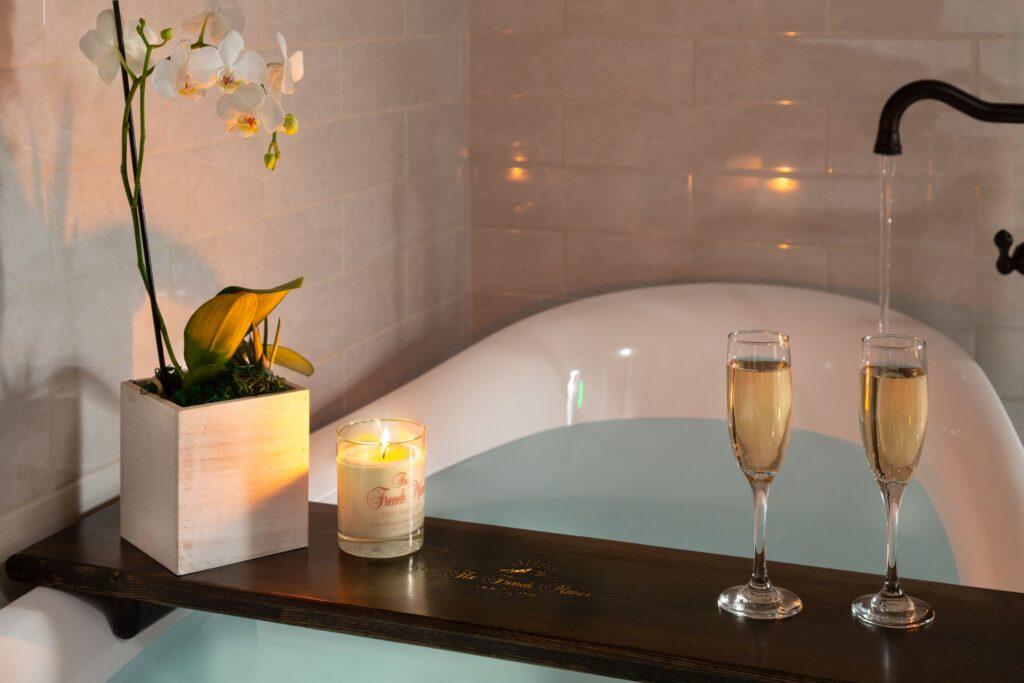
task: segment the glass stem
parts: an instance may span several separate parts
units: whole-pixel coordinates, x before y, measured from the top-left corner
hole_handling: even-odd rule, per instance
[[[897,572],[897,536],[900,506],[902,497],[906,487],[906,483],[880,481],[879,484],[886,509],[887,517],[887,533],[886,556],[887,568],[885,580],[882,591],[886,596],[898,597],[903,595]]]
[[[771,479],[758,479],[750,478],[750,484],[753,492],[754,504],[755,539],[753,570],[749,584],[751,588],[758,590],[771,590],[772,586],[768,574],[766,560],[766,525],[767,505],[771,482]]]

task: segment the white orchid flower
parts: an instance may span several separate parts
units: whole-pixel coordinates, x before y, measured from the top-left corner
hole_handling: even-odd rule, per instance
[[[197,67],[204,69],[214,68],[217,73],[217,83],[223,92],[231,94],[242,84],[263,84],[267,81],[268,70],[263,58],[256,52],[244,49],[244,42],[238,31],[230,31],[223,39],[216,51],[216,60],[211,52],[198,57]]]
[[[285,116],[283,108],[277,100],[268,96],[260,85],[249,83],[240,86],[232,93],[221,98],[217,105],[218,114],[226,123],[227,132],[238,132],[244,137],[250,137],[261,130],[268,132],[283,131]]]
[[[80,50],[98,69],[100,78],[109,85],[117,76],[121,66],[113,10],[104,10],[96,17],[96,28],[90,30],[83,35],[79,43]],[[146,48],[141,38],[134,29],[124,29],[123,34],[125,45],[126,61],[136,74],[140,72],[145,58]],[[147,36],[151,42],[160,42],[152,30],[146,28]]]
[[[277,37],[282,59],[280,63],[275,62],[268,65],[268,91],[274,98],[280,100],[283,94],[294,94],[294,83],[302,79],[304,72],[303,51],[297,51],[289,57],[285,39],[282,34],[278,33]]]
[[[216,82],[220,60],[215,47],[208,46],[192,50],[188,41],[180,41],[171,56],[157,63],[152,74],[152,87],[155,92],[172,100],[176,93],[190,100],[195,100],[205,96],[206,90]]]
[[[245,27],[245,17],[237,0],[202,0],[200,12],[184,22],[183,27],[193,36],[198,36],[202,32],[204,42],[211,43],[217,43],[227,34],[233,30],[241,32]],[[204,23],[206,32],[203,32]]]

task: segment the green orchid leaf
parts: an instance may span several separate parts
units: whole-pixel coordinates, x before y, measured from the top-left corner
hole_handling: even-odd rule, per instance
[[[225,371],[224,365],[209,364],[205,365],[199,365],[195,367],[190,367],[183,377],[183,388],[186,389],[196,384],[212,378],[220,374]]]
[[[300,277],[271,289],[253,289],[236,286],[229,286],[220,291],[219,295],[242,293],[250,293],[256,295],[259,299],[256,312],[253,319],[253,324],[260,324],[273,310],[287,294],[290,290],[300,288],[303,282],[303,277]]]
[[[204,365],[222,366],[233,356],[242,340],[253,324],[259,299],[256,294],[244,292],[221,294],[207,301],[194,312],[184,329],[184,353],[186,362],[190,371]]]
[[[297,352],[289,348],[279,344],[277,349],[276,356],[274,363],[306,376],[311,376],[314,372],[314,367],[310,362]],[[272,345],[265,344],[264,347],[266,356],[269,357],[272,351]]]

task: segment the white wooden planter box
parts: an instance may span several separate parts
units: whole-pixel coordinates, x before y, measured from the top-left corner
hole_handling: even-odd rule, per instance
[[[309,391],[293,385],[292,391],[184,408],[142,389],[131,380],[121,384],[121,536],[178,575],[308,546]]]

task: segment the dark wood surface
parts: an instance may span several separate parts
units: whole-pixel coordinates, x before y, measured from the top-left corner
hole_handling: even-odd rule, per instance
[[[400,641],[639,680],[810,679],[855,680],[1024,680],[1024,595],[920,581],[906,581],[908,591],[932,603],[938,614],[935,623],[915,632],[887,632],[859,625],[848,613],[852,598],[879,588],[879,576],[776,563],[770,565],[774,580],[804,598],[804,612],[792,619],[775,623],[748,622],[719,611],[714,602],[721,589],[746,580],[751,565],[747,559],[428,518],[425,548],[410,559],[373,563],[347,556],[337,549],[334,506],[310,504],[310,547],[177,578],[120,537],[116,504],[8,559],[5,569],[13,580],[161,605],[171,605]]]

